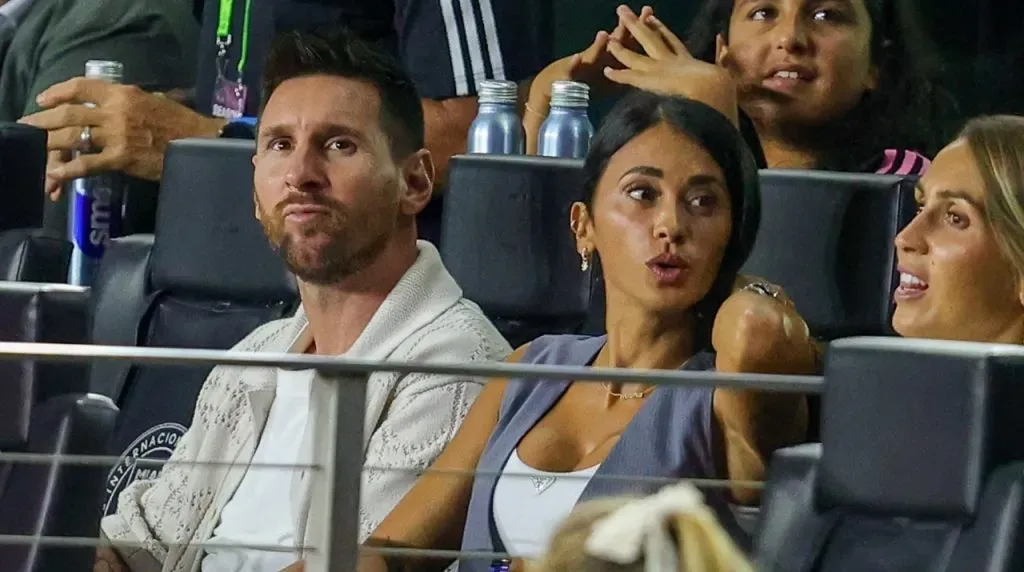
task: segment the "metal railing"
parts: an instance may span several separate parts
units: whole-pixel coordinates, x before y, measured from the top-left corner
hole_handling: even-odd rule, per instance
[[[308,465],[247,465],[271,468],[304,468],[313,472],[309,521],[320,523],[309,547],[241,546],[237,548],[286,553],[299,549],[306,551],[306,569],[310,572],[356,571],[358,558],[358,519],[362,470],[399,470],[392,468],[364,467],[362,450],[367,378],[373,372],[418,373],[481,378],[539,378],[565,381],[646,383],[672,387],[717,387],[814,394],[822,392],[823,380],[821,376],[807,376],[597,368],[506,363],[457,363],[383,362],[325,356],[190,349],[150,348],[67,344],[0,342],[0,360],[70,361],[77,362],[104,360],[148,365],[269,367],[290,370],[317,370],[312,390],[325,398],[311,403],[313,425],[313,458],[319,462]],[[0,460],[13,463],[113,465],[119,457],[0,453]],[[99,539],[37,536],[0,535],[0,544],[27,543],[55,546],[96,546]],[[381,553],[455,558],[461,553],[450,551],[374,548]],[[701,486],[756,487],[761,483],[713,480],[700,481]],[[485,553],[460,555],[495,558],[505,555]],[[200,462],[192,465],[221,466],[232,463]],[[605,476],[640,481],[643,477]],[[129,547],[139,543],[119,543]]]

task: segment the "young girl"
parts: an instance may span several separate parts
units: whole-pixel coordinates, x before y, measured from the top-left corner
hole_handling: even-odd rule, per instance
[[[727,112],[755,134],[770,168],[802,168],[906,175],[923,172],[929,161],[917,152],[932,153],[943,138],[936,132],[944,100],[928,78],[929,59],[926,41],[900,3],[878,0],[823,1],[819,0],[766,0],[759,2],[732,0],[707,0],[694,24],[688,47],[646,8],[638,16],[625,6],[618,8],[619,25],[611,35],[600,31],[592,45],[582,52],[553,63],[534,79],[524,120],[531,148],[548,108],[550,82],[560,79],[573,79],[591,84],[597,93],[613,93],[626,86],[694,98]]]

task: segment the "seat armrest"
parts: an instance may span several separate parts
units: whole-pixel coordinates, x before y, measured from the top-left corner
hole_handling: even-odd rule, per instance
[[[102,495],[108,467],[68,463],[50,464],[18,464],[13,466],[6,486],[0,494],[0,534],[98,538]],[[33,453],[72,455],[104,455],[116,421],[117,409],[109,398],[88,394],[70,394],[56,397],[36,407],[33,411],[27,451]],[[0,545],[0,559],[4,569],[28,572],[43,572],[51,570],[90,570],[96,553],[94,547],[73,547]]]
[[[816,512],[814,499],[816,474],[821,455],[821,443],[812,443],[781,449],[774,453],[770,465],[761,510],[761,516],[755,543],[755,570],[786,572],[797,569],[787,559],[790,555],[803,552],[794,549],[794,544],[801,540],[804,525],[813,525]]]

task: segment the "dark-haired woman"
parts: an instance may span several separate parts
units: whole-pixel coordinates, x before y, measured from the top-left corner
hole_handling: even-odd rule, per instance
[[[736,128],[721,114],[702,103],[637,91],[620,101],[598,132],[585,165],[585,200],[572,207],[571,226],[584,270],[599,256],[606,285],[606,336],[544,336],[519,349],[510,360],[522,363],[645,369],[718,370],[732,372],[811,373],[818,357],[801,316],[773,286],[758,283],[732,294],[736,274],[753,244],[759,219],[758,180],[754,161]],[[710,388],[656,387],[641,383],[609,384],[511,379],[491,382],[472,407],[459,432],[429,471],[371,536],[370,544],[409,547],[509,553],[528,560],[541,554],[555,528],[579,500],[608,495],[654,492],[668,479],[690,478],[762,480],[769,453],[806,437],[806,403],[802,396]],[[757,502],[756,492],[739,488],[708,488],[705,495],[727,528],[742,539],[728,505]],[[409,570],[442,570],[448,562],[425,560],[407,564]],[[380,556],[365,556],[361,571],[390,569]],[[462,560],[461,572],[488,570],[489,561]]]
[[[906,0],[761,0],[706,0],[689,34],[690,51],[647,7],[638,15],[623,5],[617,10],[619,25],[611,35],[601,31],[587,50],[549,65],[534,82],[525,120],[528,133],[533,133],[546,113],[550,81],[570,77],[590,83],[598,90],[626,86],[694,98],[718,107],[736,106],[763,149],[767,168],[803,168],[905,175],[923,172],[930,162],[922,153],[936,152],[943,139],[937,128],[941,118],[943,97],[929,80],[930,52]]]

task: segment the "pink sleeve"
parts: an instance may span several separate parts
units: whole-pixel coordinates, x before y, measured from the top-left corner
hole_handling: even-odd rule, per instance
[[[881,174],[905,176],[910,175],[920,175],[924,173],[930,165],[931,161],[923,155],[914,151],[908,150],[889,149],[884,152],[881,167],[877,169],[876,173]]]

